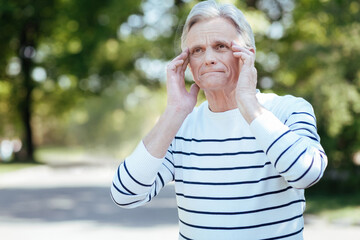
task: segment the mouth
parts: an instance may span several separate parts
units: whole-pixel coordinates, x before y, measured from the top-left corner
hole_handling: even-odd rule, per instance
[[[200,75],[204,75],[215,74],[224,73],[224,71],[207,71],[209,72],[205,72]]]

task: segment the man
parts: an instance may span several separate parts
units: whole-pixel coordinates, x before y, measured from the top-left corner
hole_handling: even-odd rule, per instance
[[[175,181],[175,186],[180,227],[179,239],[301,239],[304,225],[303,214],[305,207],[304,189],[316,183],[321,177],[327,164],[327,158],[321,146],[316,127],[316,121],[311,105],[303,99],[290,96],[278,96],[274,94],[263,94],[256,90],[257,74],[254,64],[255,58],[255,45],[252,31],[240,10],[232,5],[219,5],[213,1],[205,1],[196,5],[189,14],[183,30],[182,41],[183,52],[171,61],[167,69],[167,108],[154,127],[133,152],[119,167],[115,175],[111,191],[113,199],[119,206],[131,208],[139,206],[151,200],[169,181]],[[184,73],[189,65],[195,82],[191,87],[189,93],[185,88]],[[198,89],[203,89],[207,100],[196,108]]]

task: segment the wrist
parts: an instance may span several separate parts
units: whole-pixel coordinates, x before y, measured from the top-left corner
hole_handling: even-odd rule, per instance
[[[185,107],[181,105],[170,105],[168,104],[166,108],[164,113],[170,116],[178,117],[180,118],[184,118],[184,119],[190,114],[192,110],[190,110]]]
[[[240,111],[245,120],[250,124],[251,122],[266,111],[266,110],[258,101],[255,95],[242,95],[242,96],[237,98],[237,104]]]
[[[164,117],[171,119],[174,121],[180,121],[182,122],[189,114],[190,113],[186,110],[178,106],[167,106],[163,114]]]

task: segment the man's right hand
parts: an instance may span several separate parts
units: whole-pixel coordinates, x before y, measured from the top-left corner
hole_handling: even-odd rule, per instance
[[[170,144],[186,118],[193,110],[196,104],[199,88],[196,84],[192,84],[189,93],[185,87],[185,71],[189,62],[189,52],[187,49],[169,63],[167,67],[167,106],[165,110],[154,127],[143,140],[144,145],[150,154],[156,158],[160,158],[164,157]]]
[[[195,83],[191,85],[190,91],[188,92],[185,86],[185,71],[189,62],[189,50],[185,49],[181,54],[176,57],[168,64],[167,69],[167,108],[174,110],[179,113],[185,114],[186,116],[191,113],[196,104],[197,100],[197,96],[199,91],[199,87]]]

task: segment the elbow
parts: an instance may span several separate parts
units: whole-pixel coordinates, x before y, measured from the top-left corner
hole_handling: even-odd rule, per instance
[[[293,178],[288,177],[287,181],[289,185],[297,189],[305,189],[310,187],[317,183],[322,177],[324,173],[325,169],[327,165],[327,157],[323,152],[317,151],[311,155],[307,155],[303,160],[299,167],[294,174],[290,174],[297,177],[291,177]]]
[[[121,191],[113,184],[111,187],[110,192],[110,196],[114,203],[118,206],[122,208],[129,209],[135,208],[142,205],[147,200],[143,197],[138,195],[127,194]]]

